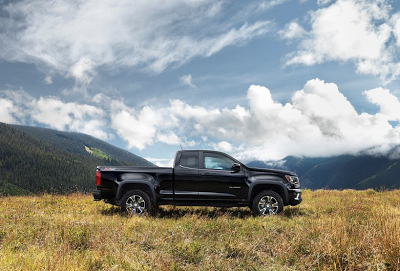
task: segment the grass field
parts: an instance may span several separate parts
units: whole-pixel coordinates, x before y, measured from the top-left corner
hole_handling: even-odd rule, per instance
[[[227,209],[195,207],[161,207],[150,216],[132,217],[121,214],[118,208],[99,202],[93,202],[91,195],[75,194],[67,196],[52,195],[0,198],[0,270],[400,270],[400,190],[377,192],[372,190],[360,191],[347,190],[343,191],[304,191],[302,204],[295,207],[286,207],[281,215],[269,217],[253,217],[247,208],[235,208]]]

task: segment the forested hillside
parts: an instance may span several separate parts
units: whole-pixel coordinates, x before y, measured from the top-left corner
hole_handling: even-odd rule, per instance
[[[16,127],[0,123],[0,194],[14,195],[45,192],[64,193],[76,191],[89,191],[94,188],[94,176],[97,165],[117,165],[149,166],[154,165],[144,159],[133,155],[131,158],[123,150],[119,150],[126,155],[121,159],[117,159],[118,150],[110,151],[111,147],[107,143],[97,144],[99,140],[83,134],[60,132],[48,129]],[[31,133],[21,132],[25,129]],[[37,137],[32,135],[36,133]]]
[[[139,166],[155,166],[153,164],[143,158],[133,154],[125,150],[116,147],[110,144],[89,135],[72,132],[65,132],[44,128],[24,126],[12,125],[15,128],[31,135],[57,148],[68,152],[87,156],[91,154],[103,157],[105,156],[119,161],[126,165]],[[94,150],[94,154],[90,152]]]
[[[400,188],[400,159],[396,159],[380,156],[358,155],[360,156],[343,155],[343,156],[324,158],[302,158],[289,156],[280,161],[268,161],[270,162],[256,161],[250,162],[247,166],[256,167],[260,167],[286,169],[294,171],[299,175],[302,187],[306,188],[315,189],[325,188],[330,189],[365,189],[369,188],[376,189],[384,188],[389,189]]]

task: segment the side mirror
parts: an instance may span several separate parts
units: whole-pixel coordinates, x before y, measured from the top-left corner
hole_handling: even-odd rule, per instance
[[[233,163],[231,168],[234,173],[239,172],[241,168],[241,165],[238,163]]]

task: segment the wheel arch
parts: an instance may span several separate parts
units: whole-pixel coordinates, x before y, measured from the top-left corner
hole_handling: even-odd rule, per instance
[[[140,190],[148,194],[153,206],[157,205],[156,204],[156,195],[154,185],[155,180],[151,175],[147,174],[138,174],[125,174],[118,177],[119,184],[117,191],[116,198],[118,201],[122,199],[126,192],[133,190]]]
[[[279,194],[281,197],[285,206],[289,204],[289,197],[287,189],[282,183],[274,181],[269,180],[267,181],[261,181],[252,184],[249,190],[249,200],[250,204],[251,204],[256,196],[256,195],[265,190],[270,190],[275,192]]]

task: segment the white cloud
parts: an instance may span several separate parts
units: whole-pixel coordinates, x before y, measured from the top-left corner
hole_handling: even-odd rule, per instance
[[[69,71],[69,75],[74,78],[77,82],[84,84],[88,84],[90,83],[95,72],[95,63],[89,59],[85,57],[83,57],[71,67]]]
[[[52,78],[50,75],[46,75],[48,76],[45,76],[44,81],[45,84],[51,85],[53,83]]]
[[[85,132],[101,138],[109,137],[105,127],[112,129],[119,137],[127,142],[128,147],[141,150],[157,142],[172,145],[181,143],[183,147],[208,146],[231,153],[241,159],[258,159],[262,160],[281,159],[288,155],[316,157],[358,153],[369,149],[370,154],[382,153],[389,150],[394,146],[400,144],[400,124],[394,125],[388,121],[400,121],[400,99],[385,89],[380,88],[364,91],[367,101],[378,106],[378,112],[374,114],[358,113],[350,102],[339,90],[336,84],[315,79],[307,82],[302,89],[295,91],[290,101],[283,105],[272,98],[271,92],[267,87],[253,85],[248,88],[247,93],[248,105],[231,108],[210,108],[192,105],[180,100],[172,100],[164,107],[151,107],[133,108],[126,105],[123,101],[113,100],[103,94],[94,96],[93,101],[103,105],[102,110],[89,104],[65,103],[54,97],[42,97],[37,100],[20,92],[2,92],[4,97],[0,99],[1,117],[12,122],[37,122],[57,129]],[[203,139],[196,143],[195,138]]]
[[[106,132],[103,130],[106,130],[106,127],[104,127],[104,118],[103,120],[99,118],[100,119],[90,119],[79,124],[76,128],[72,127],[76,131],[94,136],[95,137],[104,140],[109,140],[114,138],[114,135]]]
[[[283,30],[279,31],[279,35],[280,34],[282,38],[289,40],[296,39],[300,38],[306,35],[307,33],[302,26],[299,25],[297,21],[293,21],[288,24],[287,24]]]
[[[312,65],[319,64],[328,61],[349,61],[354,63],[358,73],[375,75],[381,78],[382,82],[387,83],[397,78],[400,74],[400,60],[398,56],[400,52],[398,33],[398,27],[400,19],[398,14],[391,15],[391,8],[385,0],[381,1],[359,0],[339,0],[326,7],[311,13],[310,18],[311,29],[307,36],[301,41],[297,51],[287,56],[286,64],[291,65],[295,64]],[[295,29],[298,27],[294,24],[290,24],[287,28],[287,39],[298,33],[294,30],[290,32],[290,26]],[[392,39],[393,33],[397,39]]]
[[[84,90],[90,82],[98,69],[112,69],[126,66],[157,73],[164,71],[168,67],[177,67],[196,57],[208,57],[229,46],[241,45],[272,30],[271,24],[267,21],[248,22],[252,17],[224,16],[226,1],[215,2],[211,0],[197,1],[184,0],[170,1],[136,1],[78,0],[74,1],[62,0],[56,1],[34,0],[25,1],[11,2],[4,6],[3,14],[0,18],[0,23],[5,31],[0,31],[0,58],[10,61],[15,61],[33,63],[45,70],[50,69],[63,75],[74,77],[78,85],[74,90],[78,92]]]
[[[13,124],[18,123],[18,122],[13,115],[14,115],[16,109],[13,102],[9,100],[3,99],[0,98],[0,122],[8,123],[9,124]]]
[[[110,115],[111,121],[111,126],[121,138],[128,142],[128,148],[132,148],[135,147],[140,150],[144,149],[148,145],[153,144],[156,133],[156,125],[160,122],[161,118],[158,113],[150,107],[146,106],[141,110],[137,110],[130,108],[126,106],[121,102],[114,102],[111,107],[116,109],[111,109]]]
[[[156,109],[149,106],[146,106],[141,109],[137,109],[126,106],[123,101],[112,101],[108,109],[111,121],[111,127],[115,130],[119,137],[128,143],[128,148],[135,148],[142,150],[156,142],[159,142],[170,145],[177,145],[181,144],[184,147],[193,147],[197,143],[193,140],[188,140],[186,137],[186,124],[181,122],[182,120],[174,113],[176,109],[172,106],[164,108],[158,108]],[[96,95],[96,101],[99,102],[109,99],[104,95]]]
[[[259,6],[260,9],[271,9],[278,5],[280,5],[288,1],[289,0],[269,0],[267,1],[263,1]]]
[[[306,82],[303,89],[295,92],[290,103],[284,105],[273,102],[270,98],[269,92],[266,88],[263,94],[260,88],[255,95],[249,96],[251,88],[248,95],[253,113],[259,120],[258,127],[255,133],[258,140],[253,141],[251,145],[245,143],[242,147],[242,157],[248,157],[281,158],[289,153],[292,155],[323,156],[338,155],[346,153],[355,154],[365,149],[384,144],[400,144],[399,130],[393,129],[381,112],[374,115],[364,113],[358,114],[350,103],[339,91],[335,84],[329,84],[317,79]]]
[[[56,98],[49,97],[45,98],[42,97],[38,100],[31,100],[31,108],[32,110],[30,114],[33,120],[59,130],[65,130],[67,127],[71,130],[76,131],[80,131],[85,124],[90,119],[94,117],[100,117],[104,114],[101,110],[93,106],[87,105],[82,105],[75,103],[65,103]]]
[[[396,121],[400,121],[400,102],[398,98],[392,94],[390,92],[388,89],[378,88],[366,91],[363,93],[367,98],[369,102],[378,105],[380,108],[380,113],[384,115],[389,120]]]
[[[21,89],[18,90],[4,90],[0,91],[0,117],[1,121],[12,124],[26,124],[26,115],[30,112],[30,107],[29,102],[35,98],[32,97]]]
[[[273,100],[270,90],[262,86],[250,86],[247,92],[248,108],[237,106],[231,109],[227,108],[217,109],[190,105],[180,100],[171,100],[169,107],[153,109],[153,118],[145,123],[152,127],[139,129],[146,132],[146,136],[139,137],[140,133],[130,132],[120,136],[129,142],[131,146],[142,149],[156,141],[172,144],[179,142],[179,137],[196,137],[207,138],[209,145],[216,149],[236,153],[237,157],[248,159],[256,158],[265,160],[282,158],[287,155],[324,156],[346,154],[355,154],[366,149],[382,145],[400,144],[400,126],[392,127],[388,121],[398,116],[398,110],[388,110],[393,107],[398,108],[398,99],[387,91],[379,90],[365,91],[367,100],[380,106],[380,110],[377,114],[357,113],[353,106],[334,84],[315,79],[307,82],[301,90],[295,91],[290,102],[283,105]],[[121,121],[125,128],[133,126],[126,120]],[[234,146],[231,142],[240,143]],[[137,110],[136,115],[141,111]]]
[[[145,159],[151,162],[160,167],[172,167],[173,165],[174,159],[163,159],[147,157]]]
[[[186,139],[184,143],[183,141],[183,147],[185,148],[190,147],[192,147],[196,146],[197,142],[196,144],[196,141],[192,140],[188,141]]]
[[[90,58],[83,57],[71,67],[68,72],[68,77],[72,77],[75,81],[75,86],[71,89],[66,89],[62,92],[65,94],[80,94],[87,95],[87,88],[96,74],[96,64]]]
[[[367,150],[362,153],[364,154],[374,156],[382,156],[383,153],[391,159],[400,159],[400,147],[398,144],[397,146],[392,144],[386,144],[384,145],[376,146]]]
[[[272,26],[270,22],[266,21],[258,21],[253,24],[244,23],[239,29],[233,28],[223,34],[216,37],[210,39],[206,39],[202,49],[203,52],[200,51],[201,55],[204,51],[205,56],[210,56],[218,52],[224,48],[233,44],[237,45],[241,45],[247,42],[254,37],[261,36],[271,31]]]
[[[193,84],[192,80],[192,76],[193,75],[190,74],[180,77],[180,82],[181,82],[186,85],[187,85],[191,88],[195,88],[198,87],[194,84]]]
[[[317,4],[322,6],[323,5],[329,4],[329,3],[333,1],[331,0],[317,0]]]
[[[222,141],[216,144],[212,144],[213,148],[216,150],[217,150],[221,151],[226,152],[228,153],[233,151],[233,147],[229,142],[225,141]]]
[[[3,121],[10,123],[18,123],[29,124],[38,123],[57,130],[81,132],[91,135],[104,140],[110,139],[111,135],[105,132],[105,115],[104,111],[91,105],[74,103],[66,103],[55,97],[41,97],[37,100],[22,90],[18,91],[11,91],[7,90],[0,92],[0,94],[6,98],[0,99],[0,116]]]
[[[400,13],[396,13],[396,14],[392,16],[391,21],[392,26],[393,24],[393,34],[395,35],[396,39],[396,45],[399,46],[400,46]]]
[[[172,132],[168,133],[170,134],[160,134],[157,136],[157,140],[160,142],[170,145],[179,145],[180,141],[177,135]]]
[[[284,104],[278,103],[273,100],[269,89],[261,86],[251,86],[247,93],[249,109],[238,106],[232,109],[210,109],[190,105],[178,100],[171,100],[169,108],[165,109],[178,120],[166,129],[191,131],[191,135],[197,135],[211,137],[221,141],[217,144],[211,143],[213,147],[228,151],[235,150],[237,156],[245,159],[256,158],[265,160],[282,158],[287,155],[326,156],[348,153],[355,154],[365,149],[386,144],[400,144],[400,127],[393,128],[388,122],[389,117],[397,114],[397,112],[388,111],[384,108],[396,105],[398,101],[394,96],[390,96],[391,103],[382,101],[372,96],[373,92],[367,92],[368,100],[381,106],[381,110],[378,114],[357,113],[354,108],[344,95],[340,92],[335,84],[316,79],[308,81],[303,88],[295,92],[290,103]],[[241,142],[241,146],[235,147],[227,141]]]

